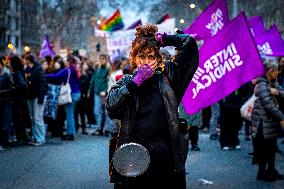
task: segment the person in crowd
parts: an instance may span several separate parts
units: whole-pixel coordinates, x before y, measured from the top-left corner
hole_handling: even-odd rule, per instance
[[[32,126],[32,139],[31,144],[36,146],[45,144],[46,140],[46,129],[44,123],[44,110],[46,99],[47,85],[45,75],[43,70],[41,66],[35,59],[34,55],[30,54],[25,57],[25,59],[27,64],[29,68],[27,80],[28,85],[27,90],[27,100],[29,112],[30,117]]]
[[[211,105],[211,116],[209,124],[209,138],[210,140],[214,140],[219,139],[219,136],[217,132],[218,122],[219,124],[220,110],[219,103],[214,103],[216,104]]]
[[[279,68],[279,72],[280,72],[278,77],[278,81],[282,88],[284,88],[284,57],[280,57],[278,58]],[[278,99],[279,106],[281,111],[284,112],[284,100],[282,99]],[[282,138],[284,138],[284,131],[283,131],[281,135]],[[281,143],[282,144],[284,144],[284,139],[283,139]]]
[[[100,60],[99,67],[94,70],[88,91],[88,97],[90,93],[91,95],[91,90],[95,91],[94,92],[94,112],[96,123],[95,128],[94,126],[94,131],[93,135],[99,135],[103,134],[103,126],[104,116],[108,116],[105,113],[105,99],[107,92],[108,86],[108,82],[109,70],[107,66],[108,66],[108,56],[104,54],[100,54]]]
[[[75,108],[80,99],[81,94],[80,93],[79,79],[80,77],[80,71],[77,64],[76,60],[74,57],[70,56],[67,60],[69,67],[66,68],[57,73],[53,74],[46,74],[47,82],[59,85],[68,82],[68,78],[71,89],[72,102],[65,105],[64,104],[66,114],[67,124],[67,134],[62,136],[62,140],[74,140],[75,138],[76,131],[75,124],[75,117],[74,119],[75,113]]]
[[[65,107],[64,105],[57,105],[57,111],[55,123],[55,124],[54,128],[53,126],[51,132],[53,137],[63,137],[63,132],[64,132],[66,116]],[[59,56],[55,56],[54,59],[54,73],[58,73],[64,69],[65,68],[65,64],[63,58]]]
[[[3,150],[8,147],[9,137],[9,132],[11,125],[12,118],[13,102],[13,93],[15,88],[13,78],[10,72],[6,67],[6,59],[4,56],[0,56],[0,151]]]
[[[47,131],[51,132],[51,136],[54,137],[59,137],[59,136],[56,132],[58,125],[56,124],[57,112],[57,104],[60,88],[58,85],[56,85],[48,83],[47,86],[47,91],[45,107],[44,114],[44,120],[47,125]],[[46,55],[45,60],[42,64],[44,65],[45,63],[45,66],[42,66],[45,73],[46,74],[52,74],[56,72],[55,65],[51,56],[47,56]]]
[[[84,134],[88,135],[89,133],[87,132],[86,119],[87,112],[88,100],[87,96],[89,84],[90,82],[89,77],[87,73],[89,69],[90,69],[88,64],[86,63],[88,62],[83,62],[81,65],[81,75],[79,79],[80,89],[81,94],[81,98],[75,109],[75,118],[76,128],[77,132],[78,130],[81,126],[82,130],[82,134]],[[80,125],[79,122],[79,115],[80,117]]]
[[[194,151],[200,151],[200,149],[198,145],[198,139],[199,131],[199,127],[201,127],[202,123],[202,116],[201,111],[198,112],[192,115],[190,115],[186,112],[183,104],[181,103],[179,107],[179,113],[180,117],[186,119],[188,123],[188,131],[191,142],[191,150]]]
[[[90,90],[90,93],[87,93],[87,103],[88,101],[87,108],[87,113],[88,127],[93,127],[96,123],[96,122],[93,110],[94,110],[94,93],[93,86]],[[93,73],[95,69],[95,63],[92,61],[88,60],[87,63],[89,68],[86,72],[87,76],[88,76],[87,80],[89,81],[89,85],[90,87],[90,82],[92,78]],[[88,90],[89,92],[89,89]]]
[[[116,59],[115,59],[111,66],[111,67],[108,80],[108,91],[110,90],[113,85],[117,82],[116,77],[123,74],[123,72],[121,68],[122,61],[118,58]],[[105,136],[115,137],[117,135],[119,126],[120,124],[118,120],[114,119],[110,119],[108,115],[106,115],[106,122],[105,126],[104,131]]]
[[[220,127],[221,131],[220,136],[220,144],[222,149],[226,151],[232,149],[240,150],[241,149],[240,142],[238,137],[240,128],[242,124],[242,120],[241,116],[240,111],[241,106],[251,97],[251,93],[249,89],[248,88],[248,84],[243,84],[240,88],[229,95],[222,100],[220,102]]]
[[[196,43],[192,37],[183,35],[169,35],[156,33],[158,29],[157,26],[148,24],[137,28],[134,41],[132,42],[131,65],[135,72],[131,75],[127,74],[120,79],[110,90],[106,101],[106,107],[110,117],[118,119],[122,121],[117,140],[117,148],[126,143],[131,142],[136,142],[146,147],[150,155],[150,164],[147,171],[143,174],[137,177],[132,178],[120,176],[116,178],[113,170],[110,175],[115,183],[115,188],[121,188],[125,189],[134,188],[169,188],[186,189],[185,172],[185,163],[187,155],[188,145],[188,141],[184,141],[180,131],[179,123],[178,106],[198,66],[198,49]],[[178,50],[173,62],[169,61],[165,62],[161,62],[162,58],[159,52],[161,46],[175,46]]]
[[[275,154],[277,147],[277,139],[280,133],[281,125],[284,130],[284,114],[280,110],[276,98],[276,96],[284,98],[284,91],[282,87],[278,84],[276,80],[278,76],[279,72],[277,63],[272,61],[264,62],[266,74],[258,79],[255,88],[255,94],[257,98],[255,102],[252,114],[252,125],[256,128],[255,139],[255,148],[254,150],[255,160],[258,165],[257,179],[265,181],[274,181],[278,179],[284,179],[283,175],[278,172],[275,167]]]
[[[26,129],[25,120],[25,112],[27,104],[27,96],[26,92],[27,83],[25,77],[24,66],[21,60],[18,56],[12,56],[10,60],[10,67],[12,72],[13,78],[15,85],[15,90],[13,95],[14,99],[13,114],[13,123],[15,128],[17,140],[18,144],[22,144],[28,142],[28,140],[26,136],[25,127]]]

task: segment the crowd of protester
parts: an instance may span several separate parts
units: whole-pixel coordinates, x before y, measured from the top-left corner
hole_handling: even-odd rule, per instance
[[[31,145],[38,146],[46,144],[47,132],[53,137],[59,137],[63,140],[75,141],[77,133],[89,135],[104,135],[110,137],[116,137],[120,125],[119,121],[110,119],[105,109],[105,99],[112,85],[116,83],[123,75],[131,72],[128,58],[118,58],[110,62],[108,55],[101,54],[98,62],[93,62],[87,57],[70,55],[65,59],[59,56],[52,57],[48,56],[42,59],[30,53],[26,53],[22,56],[10,55],[0,57],[0,151],[15,145]],[[251,153],[259,167],[257,180],[273,181],[284,178],[275,168],[275,152],[281,153],[277,142],[281,137],[281,131],[280,122],[284,120],[284,97],[284,91],[284,57],[273,60],[263,60],[267,72],[274,71],[271,77],[266,75],[244,85],[220,101],[190,116],[186,113],[181,103],[179,109],[180,116],[188,120],[188,130],[191,141],[191,150],[196,151],[203,150],[198,144],[198,132],[209,132],[210,140],[219,140],[221,149],[225,151],[242,149],[239,137],[240,131],[244,130],[244,140],[251,140],[255,151]],[[240,108],[254,93],[258,97],[254,110],[252,122],[241,117]],[[70,83],[72,102],[64,105],[58,105],[56,101],[59,97],[60,87],[66,83]],[[160,52],[164,59],[170,59],[170,55],[164,50]],[[94,132],[90,133],[87,128],[92,128]],[[279,145],[284,144],[283,138]]]

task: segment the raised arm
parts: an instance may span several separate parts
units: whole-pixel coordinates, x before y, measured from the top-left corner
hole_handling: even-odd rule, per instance
[[[172,61],[166,62],[166,70],[172,87],[175,92],[179,102],[180,102],[199,64],[199,56],[198,47],[194,39],[187,35],[167,35],[163,34],[162,37],[163,42],[163,46],[173,46],[177,48],[177,53]]]

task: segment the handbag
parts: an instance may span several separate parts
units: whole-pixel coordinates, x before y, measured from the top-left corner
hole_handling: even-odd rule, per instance
[[[68,75],[67,82],[63,85],[60,87],[60,90],[58,100],[58,105],[64,105],[72,102],[71,89],[71,87],[69,83],[71,72],[70,68],[69,70],[68,68]]]
[[[245,119],[251,121],[251,117],[255,101],[257,98],[253,93],[252,97],[249,98],[242,106],[240,110],[241,116]]]

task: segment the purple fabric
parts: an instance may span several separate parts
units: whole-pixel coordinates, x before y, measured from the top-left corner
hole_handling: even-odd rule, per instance
[[[55,52],[54,52],[50,43],[47,35],[46,35],[42,45],[42,48],[40,52],[40,56],[41,58],[45,58],[47,56],[51,56],[53,58],[55,56]]]
[[[199,66],[183,98],[183,102],[188,113],[193,114],[204,108],[217,102],[237,89],[243,84],[265,73],[263,65],[257,49],[243,13],[242,13],[233,20],[221,31],[216,35],[206,41],[200,49]]]
[[[263,23],[263,20],[261,16],[254,16],[249,18],[248,19],[248,24],[250,28],[253,35],[254,36],[265,32],[265,27]]]
[[[59,85],[63,83],[66,83],[67,81],[69,69],[71,70],[69,83],[71,88],[71,93],[80,93],[80,88],[78,79],[76,74],[76,70],[68,68],[64,68],[66,69],[63,69],[57,73],[53,74],[47,74],[46,77],[48,83],[56,84]]]
[[[163,39],[162,38],[163,34],[159,33],[156,33],[155,38],[159,43],[162,47],[163,45]]]
[[[139,26],[143,24],[142,23],[141,19],[140,19],[136,21],[127,28],[127,30],[132,29],[134,29]]]
[[[147,65],[143,65],[138,68],[138,71],[136,75],[132,80],[134,82],[139,86],[145,81],[154,75],[154,71],[150,68],[150,66],[146,64]]]
[[[223,27],[229,23],[230,22],[228,14],[227,5],[226,0],[214,0],[202,13],[188,28],[184,29],[184,33],[192,35],[196,40],[206,40],[212,36],[216,35],[219,31],[223,29]]]
[[[277,25],[273,25],[268,32],[257,33],[254,37],[255,40],[258,48],[261,55],[272,56],[284,56],[284,42],[276,26]]]

